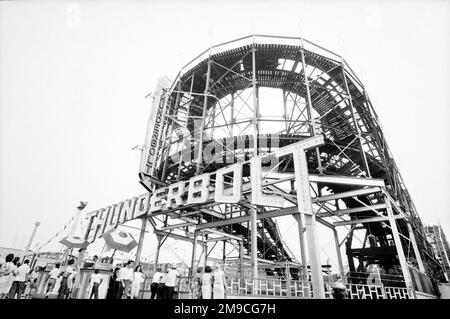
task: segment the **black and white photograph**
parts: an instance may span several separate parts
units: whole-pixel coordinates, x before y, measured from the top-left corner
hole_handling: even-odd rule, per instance
[[[41,304],[79,302],[85,306],[100,298],[117,305],[138,302],[148,309],[164,311],[168,318],[250,317],[279,317],[285,304],[293,310],[319,298],[325,304],[380,302],[434,302],[450,298],[450,118],[449,79],[450,0],[381,1],[377,0],[351,1],[257,0],[229,1],[172,0],[112,1],[10,1],[0,1],[0,304]]]

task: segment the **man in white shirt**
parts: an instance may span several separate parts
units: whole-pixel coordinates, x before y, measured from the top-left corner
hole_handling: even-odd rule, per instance
[[[161,268],[157,268],[157,269],[154,275],[153,276],[151,286],[151,295],[150,299],[155,299],[155,297],[157,293],[158,284],[159,284],[161,280],[163,275],[161,272]]]
[[[165,279],[166,293],[167,291],[166,299],[172,299],[173,297],[174,289],[176,285],[178,277],[180,276],[178,271],[175,269],[177,268],[175,264],[173,264],[172,267],[168,272]]]
[[[28,279],[28,275],[30,270],[29,264],[29,260],[27,258],[22,265],[17,268],[17,274],[15,277],[10,290],[9,295],[10,299],[14,299],[14,298],[17,293],[17,299],[21,299],[21,295],[23,294],[26,286],[26,280]]]
[[[125,295],[129,298],[131,297],[130,292],[131,285],[133,278],[133,262],[134,261],[130,260],[118,271],[117,279],[115,280],[120,283],[118,287],[116,295],[116,299],[122,299],[123,294],[125,291]]]
[[[113,298],[116,299],[122,299],[123,289],[121,277],[123,274],[123,270],[125,267],[125,265],[124,265],[117,271],[117,275],[114,284],[114,293],[115,291]]]
[[[102,282],[103,282],[103,277],[102,279],[98,269],[95,269],[94,274],[91,276],[90,281],[92,284],[92,290],[89,299],[91,299],[94,294],[94,299],[98,299],[98,289]]]
[[[45,298],[48,298],[49,295],[52,291],[55,286],[57,279],[59,276],[61,272],[59,263],[56,263],[54,268],[50,271],[49,278],[47,282],[47,286]]]
[[[124,268],[121,278],[122,284],[123,285],[125,294],[127,299],[131,299],[131,286],[133,279],[134,275],[134,271],[133,268],[134,262],[131,260],[129,260],[126,268]]]

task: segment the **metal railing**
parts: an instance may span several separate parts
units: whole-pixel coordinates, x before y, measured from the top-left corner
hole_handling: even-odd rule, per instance
[[[226,296],[230,298],[237,298],[241,297],[246,298],[263,298],[306,299],[313,298],[313,292],[312,283],[308,281],[274,278],[256,278],[227,276],[226,286],[227,286]],[[405,287],[386,286],[382,284],[378,285],[356,284],[347,283],[345,293],[347,299],[411,299],[415,298],[413,290]],[[187,277],[181,277],[176,291],[179,298],[190,298],[190,288],[191,280]],[[325,298],[329,299],[333,298],[333,290],[331,281],[325,281],[324,286]]]

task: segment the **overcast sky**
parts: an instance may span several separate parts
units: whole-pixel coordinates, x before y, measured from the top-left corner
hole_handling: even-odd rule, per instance
[[[0,6],[0,246],[25,246],[35,221],[42,222],[35,240],[42,244],[72,217],[79,200],[88,200],[88,212],[145,192],[138,182],[139,151],[131,151],[132,147],[144,142],[151,101],[143,97],[155,88],[155,80],[162,74],[174,79],[180,67],[210,45],[254,33],[289,36],[298,36],[300,18],[304,37],[338,53],[342,50],[345,58],[364,83],[380,119],[387,140],[408,189],[423,221],[427,224],[440,222],[450,239],[449,182],[449,1],[314,1],[241,1],[237,2],[151,1],[83,2],[1,1]],[[154,237],[149,233],[143,255],[151,255],[154,250]],[[169,249],[161,257],[169,258]],[[289,234],[294,230],[282,228]]]

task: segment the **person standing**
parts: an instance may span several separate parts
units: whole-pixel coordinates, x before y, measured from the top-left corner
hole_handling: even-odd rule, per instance
[[[115,282],[115,293],[114,298],[117,299],[122,299],[123,291],[124,289],[123,282],[121,279],[121,278],[124,274],[125,268],[126,270],[126,265],[124,264],[117,272],[117,276]]]
[[[165,283],[167,275],[167,271],[164,273],[162,273],[157,289],[157,299],[165,299],[166,297],[166,289]]]
[[[180,275],[176,268],[177,268],[175,264],[173,264],[171,269],[168,271],[165,282],[166,289],[167,294],[166,295],[166,299],[173,299],[173,295],[175,287],[177,283],[177,281]]]
[[[49,278],[46,285],[47,285],[45,298],[48,298],[49,295],[52,291],[55,286],[57,280],[61,272],[59,263],[56,263],[54,267],[50,272],[49,274]]]
[[[29,264],[29,260],[27,259],[26,259],[23,264],[18,267],[17,270],[17,274],[15,277],[10,290],[9,295],[10,299],[14,299],[16,294],[17,295],[17,299],[21,299],[23,293],[24,293],[26,285],[26,281],[28,280],[28,274],[30,270]]]
[[[114,271],[111,275],[109,280],[108,289],[106,297],[106,299],[115,299],[116,293],[116,281],[118,274],[118,272],[120,268],[116,267]]]
[[[205,272],[202,274],[201,279],[202,295],[202,299],[212,299],[212,278],[211,271],[212,271],[210,266],[206,266],[205,268]]]
[[[215,270],[213,274],[213,299],[225,299],[226,281],[224,270],[223,272],[219,263],[215,265]]]
[[[12,282],[15,275],[15,265],[13,264],[14,256],[13,254],[8,254],[5,259],[5,262],[0,269],[0,299],[5,299],[9,297],[9,292],[11,288]]]
[[[21,264],[20,261],[20,257],[14,257],[13,261],[12,262],[14,266],[13,271],[10,275],[9,287],[9,291],[7,291],[8,295],[8,297],[9,299],[11,295],[11,291],[13,284],[17,277],[18,273],[18,266],[19,268]]]
[[[38,287],[37,286],[37,281],[39,274],[40,267],[38,266],[36,266],[33,271],[32,270],[28,278],[28,282],[27,293],[25,294],[25,298],[27,299],[31,299],[32,297],[36,292]]]
[[[13,259],[13,263],[16,267],[17,269],[20,265],[20,257],[16,257]]]
[[[201,279],[202,267],[198,267],[197,270],[197,271],[192,280],[191,293],[192,299],[202,299],[201,294],[202,296]]]
[[[336,299],[347,299],[346,286],[342,281],[342,279],[337,280],[339,281],[334,282],[331,286],[332,290],[331,293],[333,298]]]
[[[67,286],[66,299],[71,298],[71,296],[74,298],[72,295],[74,290],[77,285],[79,285],[80,274],[79,270],[78,265],[74,263],[71,267],[71,270],[69,267],[69,275],[67,279]]]
[[[91,267],[95,269],[99,268],[98,267],[98,265],[99,261],[98,263],[99,257],[96,255],[94,255],[93,258],[93,265]]]
[[[142,267],[141,265],[137,265],[133,274],[133,279],[131,287],[131,298],[133,299],[137,299],[139,296],[140,287],[143,282],[144,282],[145,278],[145,277],[142,271]]]
[[[120,282],[120,288],[116,297],[116,299],[120,299],[123,297],[123,293],[125,293],[126,298],[130,300],[130,291],[131,285],[133,278],[133,262],[134,261],[130,260],[119,270],[118,278]]]
[[[153,276],[151,286],[151,295],[150,299],[155,299],[155,297],[157,294],[158,286],[161,280],[163,275],[161,272],[161,268],[157,268],[157,269]],[[160,299],[159,297],[158,299]]]
[[[62,278],[60,283],[60,287],[59,287],[57,299],[67,299],[70,293],[70,291],[73,285],[72,281],[76,272],[73,265],[74,265],[75,261],[74,259],[70,259],[66,268],[65,271],[61,274]]]
[[[91,293],[89,299],[92,299],[92,296],[94,296],[94,299],[98,299],[98,291],[99,287],[103,281],[103,279],[99,273],[99,269],[95,269],[93,274],[90,279],[90,283],[92,283],[92,288]]]

